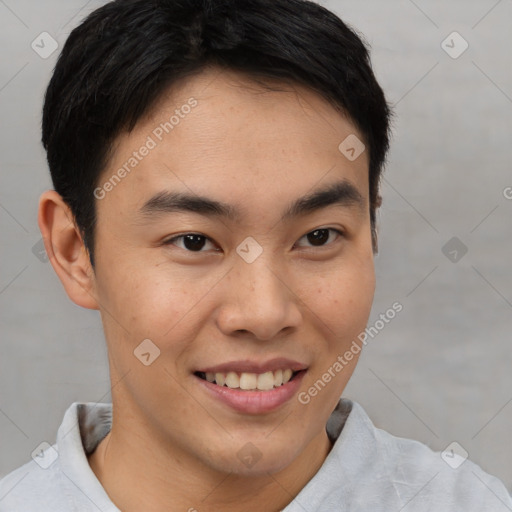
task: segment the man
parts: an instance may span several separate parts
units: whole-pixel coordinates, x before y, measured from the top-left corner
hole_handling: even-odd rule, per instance
[[[31,462],[7,476],[0,484],[0,510],[33,511],[280,511],[511,510],[512,501],[503,484],[467,460],[455,470],[426,446],[376,429],[360,406],[340,397],[357,364],[372,303],[375,284],[373,257],[377,247],[375,216],[380,203],[379,180],[388,147],[390,109],[371,69],[366,45],[341,20],[317,4],[298,0],[117,0],[95,11],[69,36],[47,91],[43,115],[43,138],[55,190],[45,192],[40,199],[39,224],[51,262],[72,302],[100,312],[108,348],[113,404],[73,403],[66,413],[55,444]]]

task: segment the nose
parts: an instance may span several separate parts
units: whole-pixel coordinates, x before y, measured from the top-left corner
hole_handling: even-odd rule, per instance
[[[241,259],[237,261],[225,280],[222,295],[222,303],[218,311],[217,322],[219,329],[227,336],[237,335],[241,332],[251,334],[259,340],[269,340],[279,335],[281,331],[290,330],[299,326],[302,319],[302,314],[299,306],[300,300],[293,290],[293,285],[288,274],[271,266],[269,260],[262,255],[255,262],[247,263]]]

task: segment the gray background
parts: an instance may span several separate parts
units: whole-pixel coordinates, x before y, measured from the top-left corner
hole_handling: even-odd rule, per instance
[[[456,439],[469,453],[469,457],[512,489],[512,444],[509,439],[512,423],[511,319],[512,315],[512,201],[505,198],[504,190],[512,185],[511,159],[512,155],[512,1],[335,0],[322,2],[365,35],[373,49],[372,57],[376,74],[396,111],[393,144],[383,186],[384,203],[380,213],[380,251],[376,261],[378,284],[370,325],[397,300],[404,310],[369,342],[345,394],[361,403],[377,426],[399,436],[417,439],[440,451]],[[2,122],[0,141],[1,186],[0,197],[1,268],[0,273],[1,332],[0,381],[0,476],[29,460],[31,452],[42,441],[53,443],[65,409],[74,401],[110,401],[106,352],[98,312],[81,309],[68,299],[50,264],[37,258],[31,250],[40,239],[36,218],[39,193],[51,187],[44,154],[39,142],[42,96],[59,52],[43,60],[30,46],[41,32],[48,31],[61,45],[82,17],[104,2],[76,0],[0,0],[0,118]],[[440,45],[451,32],[458,31],[470,46],[459,58],[451,58]],[[455,263],[443,253],[442,247],[454,236],[460,240]],[[461,48],[460,41],[447,39],[455,52]],[[461,259],[461,242],[469,250]]]

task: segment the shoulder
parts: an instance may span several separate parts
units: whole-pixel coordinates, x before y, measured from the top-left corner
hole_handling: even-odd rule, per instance
[[[39,457],[39,461],[31,460],[13,471],[0,480],[0,512],[22,511],[27,512],[49,510],[55,511],[74,510],[68,498],[72,489],[68,486],[72,483],[68,481],[62,471],[58,459],[57,445],[48,446]]]
[[[442,452],[433,450],[419,441],[395,436],[373,425],[360,406],[355,405],[358,415],[365,416],[370,424],[369,430],[374,439],[374,456],[381,474],[387,474],[391,484],[397,495],[399,502],[404,506],[408,504],[406,510],[425,511],[429,510],[444,511],[472,511],[491,510],[497,512],[512,511],[512,498],[505,486],[499,479],[488,474],[468,458],[468,453],[460,444],[453,442]]]
[[[109,430],[111,422],[111,404],[75,402],[68,407],[58,431],[56,444],[43,443],[32,455],[32,460],[16,469],[0,480],[0,512],[41,512],[45,511],[58,512],[82,512],[90,510],[101,510],[105,512],[118,512],[89,466],[87,455],[92,452],[99,441]]]

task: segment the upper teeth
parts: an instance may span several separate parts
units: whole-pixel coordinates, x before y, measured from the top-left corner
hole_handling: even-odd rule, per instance
[[[226,386],[233,389],[252,390],[270,390],[288,382],[291,378],[293,373],[291,369],[280,369],[273,372],[269,371],[261,374],[243,372],[239,374],[235,372],[219,373],[206,372],[206,381],[213,382],[220,386]]]

